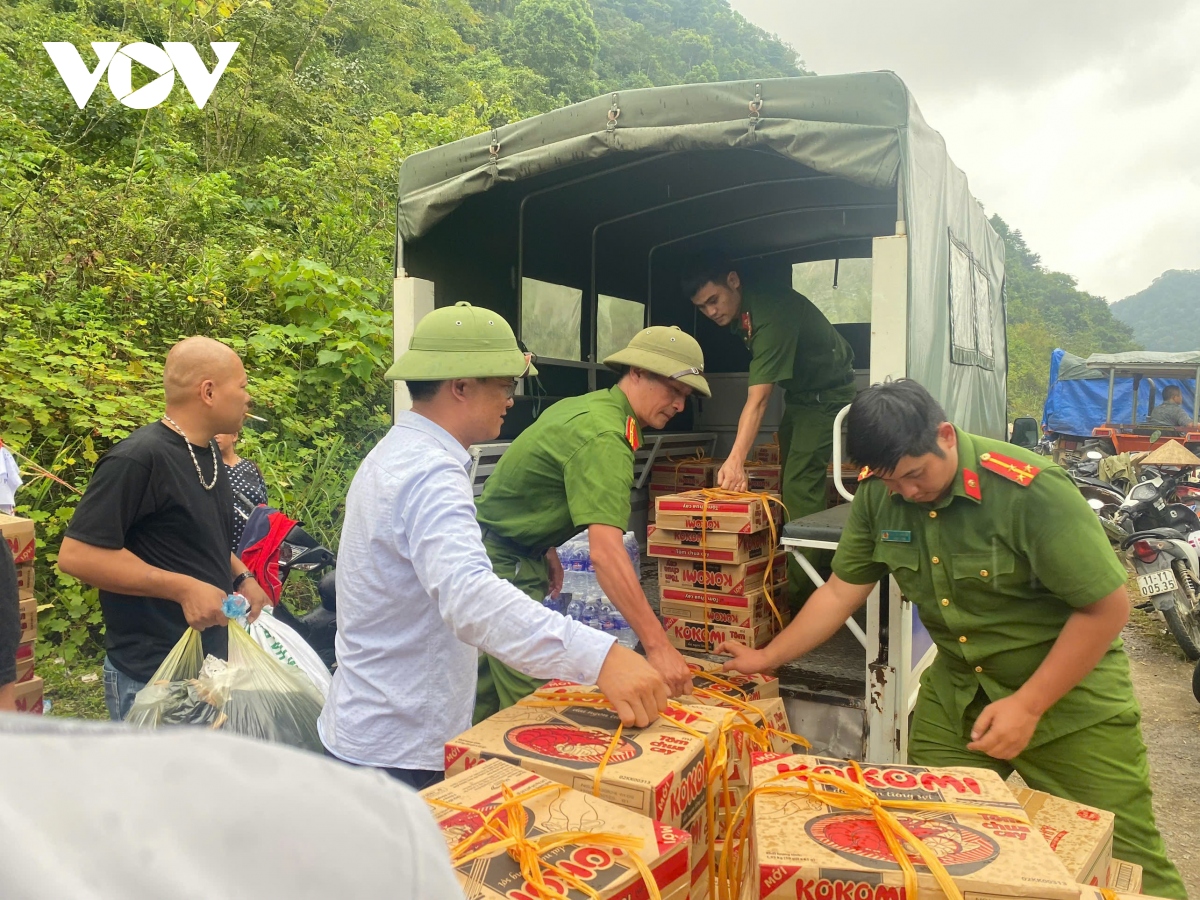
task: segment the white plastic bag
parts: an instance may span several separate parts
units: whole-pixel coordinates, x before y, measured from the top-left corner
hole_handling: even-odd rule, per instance
[[[275,619],[268,605],[256,621],[246,626],[250,637],[271,656],[285,667],[295,667],[307,675],[321,694],[322,698],[326,698],[331,684],[331,675],[320,657],[302,637],[285,622]]]

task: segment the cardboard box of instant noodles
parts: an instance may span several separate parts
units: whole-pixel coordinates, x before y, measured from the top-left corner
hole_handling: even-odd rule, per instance
[[[779,682],[776,677],[762,674],[746,675],[722,671],[722,663],[696,657],[684,654],[684,659],[693,674],[693,688],[703,688],[718,694],[746,701],[752,701],[780,697]],[[720,699],[703,700],[702,702],[719,705]]]
[[[691,834],[693,898],[700,899],[708,884],[707,855],[710,838],[706,805],[708,778],[706,741],[711,755],[717,749],[720,727],[733,712],[717,708],[689,709],[674,705],[649,727],[624,729],[600,776],[598,797]],[[497,757],[591,796],[600,762],[611,743],[620,720],[612,710],[583,708],[571,705],[535,706],[525,701],[497,713],[445,744],[445,768],[448,777]]]
[[[690,837],[687,833],[584,792],[562,786],[525,769],[494,758],[421,792],[436,820],[451,851],[482,828],[484,817],[505,802],[504,789],[508,788],[519,799],[527,820],[524,836],[533,841],[565,832],[608,833],[630,838],[638,847],[620,847],[601,841],[590,843],[585,839],[542,853],[541,860],[576,877],[604,900],[636,900],[647,896],[645,881],[631,855],[635,853],[649,870],[663,897],[686,898],[690,889],[689,864]],[[514,857],[498,845],[494,852],[456,865],[456,873],[465,896],[480,900],[515,900],[542,896],[526,879]],[[565,896],[576,896],[577,890],[543,865],[541,871],[548,887]],[[498,837],[484,833],[478,841],[460,850],[462,856],[499,843]],[[502,812],[497,818],[502,830],[512,818]]]
[[[1110,862],[1107,873],[1107,888],[1117,893],[1134,894],[1140,893],[1142,887],[1143,873],[1143,866],[1113,858]]]
[[[743,897],[755,900],[786,897],[790,900],[904,900],[903,877],[875,820],[868,810],[843,811],[837,804],[808,796],[805,780],[810,773],[826,773],[858,782],[859,776],[846,761],[799,755],[757,754],[751,780],[756,789],[783,772],[794,773],[795,792],[757,794],[748,843],[742,846],[748,872]],[[897,766],[864,766],[862,783],[883,800],[915,800],[931,804],[929,809],[897,809],[892,813],[937,856],[966,897],[1037,898],[1041,900],[1077,900],[1082,889],[1043,840],[1001,778],[989,770],[962,768],[929,768]],[[915,857],[921,897],[930,900],[946,896],[920,858]],[[939,811],[938,804],[969,804],[985,811]],[[822,793],[841,794],[834,787],[820,786]]]
[[[1039,791],[1019,787],[1013,792],[1034,825],[1078,883],[1101,887],[1107,886],[1108,871],[1111,860],[1115,817],[1111,812],[1083,805]]]

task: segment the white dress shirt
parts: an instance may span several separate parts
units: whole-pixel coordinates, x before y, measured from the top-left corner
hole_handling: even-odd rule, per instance
[[[337,563],[337,668],[318,727],[325,747],[336,756],[355,764],[404,769],[443,770],[443,744],[470,727],[475,698],[479,648],[530,676],[594,683],[614,639],[546,608],[494,574],[482,542],[467,468],[471,457],[451,434],[419,414],[408,410],[363,461],[349,489]]]

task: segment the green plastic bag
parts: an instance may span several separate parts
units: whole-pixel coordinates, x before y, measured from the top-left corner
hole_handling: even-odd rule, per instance
[[[190,627],[160,666],[149,683],[137,695],[126,721],[136,726],[153,728],[168,725],[203,726],[323,753],[316,726],[324,700],[310,679],[298,668],[281,666],[235,622],[230,622],[228,662],[203,655],[200,633]]]

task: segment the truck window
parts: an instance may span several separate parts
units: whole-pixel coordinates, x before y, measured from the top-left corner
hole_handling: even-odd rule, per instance
[[[603,294],[598,297],[597,314],[597,361],[601,362],[608,356],[625,348],[633,337],[645,327],[645,304]]]
[[[530,351],[542,358],[581,361],[582,290],[528,278],[522,278],[521,339]]]
[[[974,365],[990,369],[994,367],[994,307],[991,287],[984,271],[965,245],[951,234],[948,239],[950,267],[949,288],[949,305],[951,332],[951,362],[964,365]]]
[[[826,317],[832,324],[853,323],[869,323],[871,319],[872,273],[872,260],[855,258],[837,261],[837,283],[834,287],[835,260],[823,260],[794,264],[792,272],[792,285],[794,290],[808,298]]]

